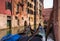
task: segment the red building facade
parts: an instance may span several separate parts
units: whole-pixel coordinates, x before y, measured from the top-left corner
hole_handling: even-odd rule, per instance
[[[54,26],[54,32],[56,41],[59,41],[59,39],[58,36],[59,38],[58,32],[59,26],[58,22],[59,24],[58,17],[58,0],[54,0],[53,7],[53,18],[52,18]]]
[[[54,29],[53,27],[55,37],[55,41],[60,41],[60,11],[59,6],[60,4],[59,3],[60,1],[58,0],[53,0],[54,4],[53,2],[53,10],[50,16],[50,21],[48,22],[53,23],[53,25]]]
[[[48,21],[50,17],[51,11],[52,13],[52,8],[45,8],[47,9],[43,9],[42,13],[44,20]]]
[[[11,9],[12,11],[11,4],[11,0],[0,0],[0,29],[1,35],[0,33],[0,38],[5,35],[6,35],[7,31],[8,31],[9,25],[11,25],[11,13],[12,15]],[[2,33],[3,28],[4,30]],[[11,27],[12,26],[10,26],[10,27]]]
[[[1,4],[0,9],[0,14],[4,14],[11,15],[11,11],[8,9],[6,9],[8,4],[7,3],[7,2],[11,3],[11,0],[0,0],[0,6]]]

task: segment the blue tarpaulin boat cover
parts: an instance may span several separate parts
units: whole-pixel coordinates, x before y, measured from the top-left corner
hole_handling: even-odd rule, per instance
[[[18,41],[16,40],[22,38],[22,36],[17,34],[13,35],[11,34],[9,34],[7,35],[1,38],[3,39],[0,40],[5,41]]]

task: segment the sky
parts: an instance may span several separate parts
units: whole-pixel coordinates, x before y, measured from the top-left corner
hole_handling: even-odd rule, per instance
[[[53,0],[44,0],[44,8],[52,8],[53,6]]]

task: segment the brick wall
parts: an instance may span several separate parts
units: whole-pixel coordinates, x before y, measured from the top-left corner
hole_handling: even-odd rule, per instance
[[[58,17],[58,0],[54,0],[53,9],[54,10],[53,13],[53,18],[54,28],[54,32],[56,41],[59,41],[59,37],[58,39],[59,36],[58,33],[59,29],[59,25],[58,22],[59,24]]]
[[[44,16],[44,20],[48,21],[50,17],[51,11],[52,13],[52,8],[47,8],[42,10],[42,15]]]
[[[60,0],[58,0],[58,22],[59,20],[58,26],[59,24],[58,32],[59,38],[58,36],[59,41],[60,41]]]

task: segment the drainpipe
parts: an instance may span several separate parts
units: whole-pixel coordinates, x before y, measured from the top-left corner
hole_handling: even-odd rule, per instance
[[[36,30],[36,0],[34,0],[35,8],[34,6],[35,10],[34,8],[35,11],[34,12],[34,30]]]

